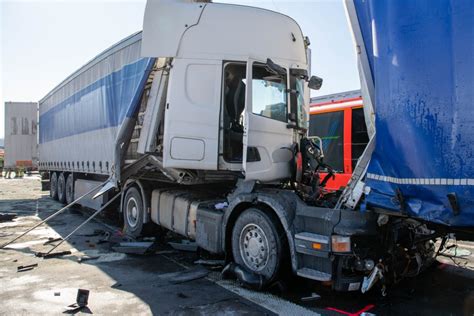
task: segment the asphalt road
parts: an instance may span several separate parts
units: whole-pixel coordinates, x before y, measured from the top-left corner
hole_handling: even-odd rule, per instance
[[[380,315],[474,315],[474,243],[459,242],[457,257],[438,257],[440,262],[416,278],[404,281],[389,289],[388,295],[384,297],[375,289],[367,294],[353,293],[336,293],[318,283],[294,277],[289,283],[281,284],[265,292],[256,292],[243,288],[236,281],[220,279],[219,266],[202,266],[194,263],[199,259],[218,259],[204,253],[175,251],[166,243],[171,240],[180,241],[176,235],[167,234],[160,238],[159,246],[151,255],[128,255],[113,251],[111,242],[102,242],[105,232],[112,234],[111,241],[122,241],[119,225],[107,216],[91,222],[70,239],[54,251],[71,251],[70,255],[49,259],[42,259],[34,256],[35,252],[47,252],[55,243],[44,245],[48,238],[64,237],[85,219],[90,212],[86,210],[74,209],[67,211],[6,248],[0,250],[0,315],[27,314],[51,314],[74,313],[66,307],[75,302],[77,290],[81,288],[90,290],[88,309],[81,310],[78,314],[119,314],[147,315],[154,314],[185,315],[261,315],[269,314],[302,315],[309,314],[338,315],[359,314],[365,310],[369,313]],[[0,222],[0,243],[6,242],[61,208],[59,203],[50,199],[46,192],[41,191],[38,177],[20,179],[0,179],[0,213],[16,213],[17,217],[10,221]],[[32,269],[22,272],[16,272],[19,265],[39,264]],[[303,297],[311,296],[313,292],[321,298],[302,302]],[[90,259],[80,263],[77,259]],[[192,280],[188,280],[198,276],[202,277]]]

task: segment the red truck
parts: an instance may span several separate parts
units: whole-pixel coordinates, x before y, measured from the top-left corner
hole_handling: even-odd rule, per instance
[[[335,175],[326,182],[326,189],[329,191],[334,191],[347,185],[358,159],[363,152],[369,140],[366,127],[363,110],[363,102],[360,90],[355,90],[313,98],[312,97],[310,107],[310,113],[309,136],[319,136],[322,140],[325,163],[334,169]],[[322,181],[327,174],[323,172],[320,175]]]

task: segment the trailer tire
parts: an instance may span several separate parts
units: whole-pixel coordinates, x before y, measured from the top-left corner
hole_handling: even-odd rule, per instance
[[[66,204],[68,204],[68,205],[74,201],[74,182],[73,175],[71,172],[67,177],[65,187],[65,196]]]
[[[58,179],[57,174],[56,172],[52,172],[50,178],[50,197],[54,199],[54,200],[58,200],[58,193],[57,189]]]
[[[141,195],[139,190],[135,187],[131,187],[127,189],[123,203],[123,210],[124,232],[132,237],[136,237],[141,236],[144,224],[143,222],[144,216],[144,210],[143,199]]]
[[[57,183],[57,197],[58,201],[64,204],[66,201],[66,181],[64,173],[60,173]]]
[[[266,285],[276,279],[284,258],[284,243],[280,238],[283,234],[280,230],[276,220],[261,210],[256,208],[249,208],[238,217],[232,231],[232,251],[235,262],[245,269],[253,273],[261,275],[264,277]]]

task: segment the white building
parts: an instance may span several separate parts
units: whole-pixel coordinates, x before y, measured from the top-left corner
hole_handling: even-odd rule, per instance
[[[29,167],[37,167],[38,156],[37,152],[37,133],[38,111],[38,104],[35,102],[5,102],[5,161],[4,168]]]

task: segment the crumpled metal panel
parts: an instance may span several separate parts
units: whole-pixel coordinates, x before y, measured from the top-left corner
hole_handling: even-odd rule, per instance
[[[365,200],[366,207],[376,207],[401,212],[433,222],[455,226],[474,226],[474,43],[474,4],[471,0],[398,1],[354,0],[358,18],[375,84],[376,146],[368,168],[366,183],[371,189]],[[458,208],[450,202],[448,195],[455,196]]]

